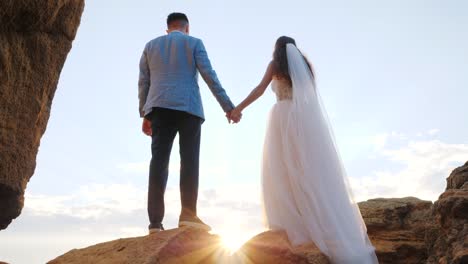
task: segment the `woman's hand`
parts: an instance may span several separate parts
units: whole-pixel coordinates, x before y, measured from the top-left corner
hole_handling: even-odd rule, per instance
[[[230,113],[229,118],[230,119],[235,123],[238,123],[240,120],[242,116],[242,115],[241,111],[239,107],[234,108]]]

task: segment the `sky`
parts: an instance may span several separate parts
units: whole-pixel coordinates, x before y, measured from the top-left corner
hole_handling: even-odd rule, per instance
[[[412,196],[434,201],[443,190],[450,171],[468,160],[468,127],[465,114],[468,95],[468,22],[466,1],[402,0],[379,2],[369,0],[339,1],[178,1],[87,1],[78,32],[61,74],[47,130],[41,141],[35,173],[28,185],[23,212],[6,230],[0,232],[0,260],[12,263],[43,263],[71,250],[118,238],[147,234],[146,196],[150,155],[150,138],[141,133],[141,120],[138,113],[138,62],[146,42],[165,33],[165,18],[173,11],[185,12],[189,16],[192,35],[203,40],[212,63],[225,89],[235,104],[240,102],[260,80],[270,60],[276,38],[283,35],[294,37],[298,46],[314,65],[318,87],[331,120],[340,152],[357,201],[380,197],[399,197]],[[213,232],[226,237],[238,236],[245,240],[264,230],[260,197],[260,162],[268,112],[276,100],[271,90],[245,111],[242,120],[237,126],[228,124],[221,109],[205,84],[200,81],[206,117],[202,130],[200,195],[198,204],[200,217],[214,228]],[[164,225],[168,228],[176,228],[180,207],[178,184],[179,150],[175,143],[172,153]]]

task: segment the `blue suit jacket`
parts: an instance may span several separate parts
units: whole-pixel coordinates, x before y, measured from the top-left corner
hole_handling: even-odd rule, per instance
[[[140,116],[142,117],[150,113],[153,107],[159,107],[183,111],[204,119],[204,112],[198,84],[198,71],[225,112],[231,111],[234,107],[217,77],[216,73],[213,69],[202,41],[178,31],[173,31],[167,35],[156,38],[147,43],[142,54],[140,62],[139,87],[139,104]]]

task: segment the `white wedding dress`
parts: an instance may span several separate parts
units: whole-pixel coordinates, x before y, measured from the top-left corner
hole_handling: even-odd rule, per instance
[[[292,244],[296,245],[313,241],[323,253],[329,257],[332,263],[355,264],[371,264],[378,263],[374,250],[367,235],[367,230],[357,205],[354,201],[340,157],[335,144],[333,135],[327,116],[315,87],[315,81],[300,53],[294,45],[287,44],[288,65],[293,87],[285,80],[273,80],[272,87],[277,97],[277,102],[272,108],[265,138],[262,171],[262,181],[263,201],[267,225],[271,229],[282,229],[286,231]]]

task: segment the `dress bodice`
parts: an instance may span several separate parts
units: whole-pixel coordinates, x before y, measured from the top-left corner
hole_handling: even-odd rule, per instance
[[[271,85],[272,89],[276,95],[277,99],[277,101],[286,100],[291,100],[292,98],[292,88],[288,81],[287,80],[277,79],[273,79],[272,83]]]

